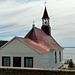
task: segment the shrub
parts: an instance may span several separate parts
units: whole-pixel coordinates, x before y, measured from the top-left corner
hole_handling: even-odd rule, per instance
[[[74,67],[73,64],[74,66],[72,59],[70,59],[69,62],[69,68],[73,68]]]

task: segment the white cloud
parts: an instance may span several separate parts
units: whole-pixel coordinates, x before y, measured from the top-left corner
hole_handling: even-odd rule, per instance
[[[40,28],[42,24],[42,23],[41,19],[43,14],[44,8],[44,0],[0,0],[0,11],[1,9],[0,14],[0,40],[9,40],[13,38],[11,37],[18,36],[25,36],[28,31],[32,28],[32,22],[35,21],[36,28],[37,27],[39,27]],[[50,21],[52,29],[52,34],[53,36],[58,42],[60,44],[63,46],[75,46],[75,39],[73,39],[75,36],[74,31],[75,33],[75,3],[74,5],[75,1],[75,0],[47,0],[47,5],[48,13],[50,17]],[[71,44],[72,43],[74,44]]]

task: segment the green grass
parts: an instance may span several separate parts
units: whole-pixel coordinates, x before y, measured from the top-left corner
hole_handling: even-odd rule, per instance
[[[68,68],[65,70],[75,70],[75,68]]]

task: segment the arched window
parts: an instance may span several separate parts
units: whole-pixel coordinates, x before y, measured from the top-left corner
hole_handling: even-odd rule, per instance
[[[55,50],[55,63],[57,63],[57,54]]]
[[[61,62],[61,51],[59,51],[59,59]]]

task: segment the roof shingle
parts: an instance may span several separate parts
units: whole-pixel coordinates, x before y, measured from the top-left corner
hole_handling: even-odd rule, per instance
[[[32,28],[28,34],[23,38],[17,37],[22,40],[35,49],[42,53],[45,53],[51,51],[49,50],[54,50],[63,49],[54,39],[52,36],[48,36],[45,32],[44,34],[44,31],[35,27],[33,28]]]

